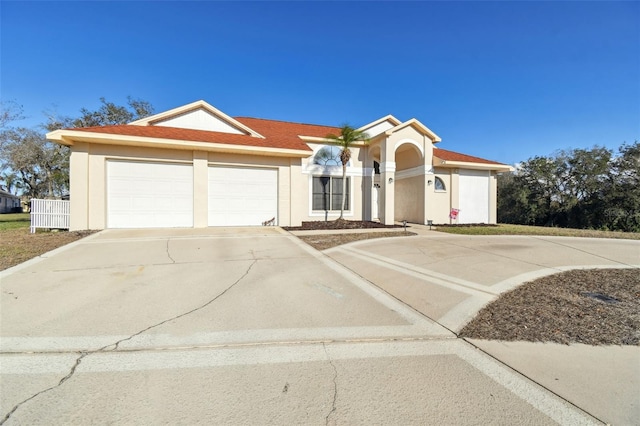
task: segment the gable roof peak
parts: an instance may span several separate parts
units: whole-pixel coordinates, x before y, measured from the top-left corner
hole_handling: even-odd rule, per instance
[[[207,112],[220,121],[243,134],[255,137],[264,138],[264,136],[214,107],[210,104],[203,100],[200,100],[166,111],[128,123],[129,125],[140,126],[147,126],[162,125],[161,123],[166,122],[172,119],[200,110]]]
[[[395,132],[409,126],[413,127],[431,139],[435,143],[440,142],[441,138],[426,126],[419,121],[415,118],[411,118],[411,119],[399,124],[396,126],[386,131],[385,133],[388,137]]]

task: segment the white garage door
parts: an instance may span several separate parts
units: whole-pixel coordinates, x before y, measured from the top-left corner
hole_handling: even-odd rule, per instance
[[[259,226],[264,222],[274,218],[277,225],[277,191],[278,177],[276,169],[243,168],[232,167],[213,166],[209,168],[208,203],[208,226]]]
[[[109,161],[107,165],[107,227],[112,228],[144,228],[167,227],[193,227],[193,169],[191,165],[135,162]]]
[[[486,171],[466,170],[460,170],[459,175],[459,199],[460,210],[458,223],[489,223],[489,203],[490,181],[490,172]]]

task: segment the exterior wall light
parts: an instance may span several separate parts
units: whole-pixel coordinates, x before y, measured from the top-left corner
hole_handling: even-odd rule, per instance
[[[391,176],[388,180],[389,185],[390,184],[394,182],[392,181],[394,181],[392,177]]]
[[[434,183],[433,182],[432,180],[428,180],[428,186],[430,186]]]

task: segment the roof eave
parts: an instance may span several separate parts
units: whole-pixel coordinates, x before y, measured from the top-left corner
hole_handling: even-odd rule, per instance
[[[441,168],[455,168],[466,169],[485,170],[489,170],[499,172],[507,172],[515,170],[513,167],[508,165],[497,163],[484,163],[468,162],[445,160],[438,157],[435,154],[433,157],[433,166]]]
[[[336,144],[335,140],[328,138],[323,137],[305,136],[298,136],[301,140],[308,143],[325,144]],[[353,146],[365,146],[370,140],[357,140],[352,143]]]
[[[301,150],[284,148],[264,147],[249,145],[228,144],[212,142],[193,141],[135,136],[129,136],[68,130],[57,130],[46,135],[48,139],[66,146],[73,146],[75,142],[83,143],[81,142],[109,145],[129,146],[204,151],[249,154],[286,157],[291,157],[304,158],[312,154],[311,150]]]
[[[375,126],[385,121],[389,121],[390,122],[395,126],[401,124],[401,121],[397,119],[397,118],[390,114],[373,121],[362,126],[357,129],[359,131],[363,131],[367,129]]]

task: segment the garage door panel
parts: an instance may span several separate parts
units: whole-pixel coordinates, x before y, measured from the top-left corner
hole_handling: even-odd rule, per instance
[[[277,169],[272,169],[211,166],[209,170],[209,226],[259,226],[263,222],[272,218],[277,218]]]
[[[459,223],[489,223],[489,202],[490,180],[490,173],[485,171],[465,170],[461,170],[459,177],[459,203],[460,207],[459,218]]]
[[[108,212],[108,227],[113,228],[185,227],[193,227],[193,170],[191,165],[176,164],[110,161],[107,166],[108,180],[107,196]]]

